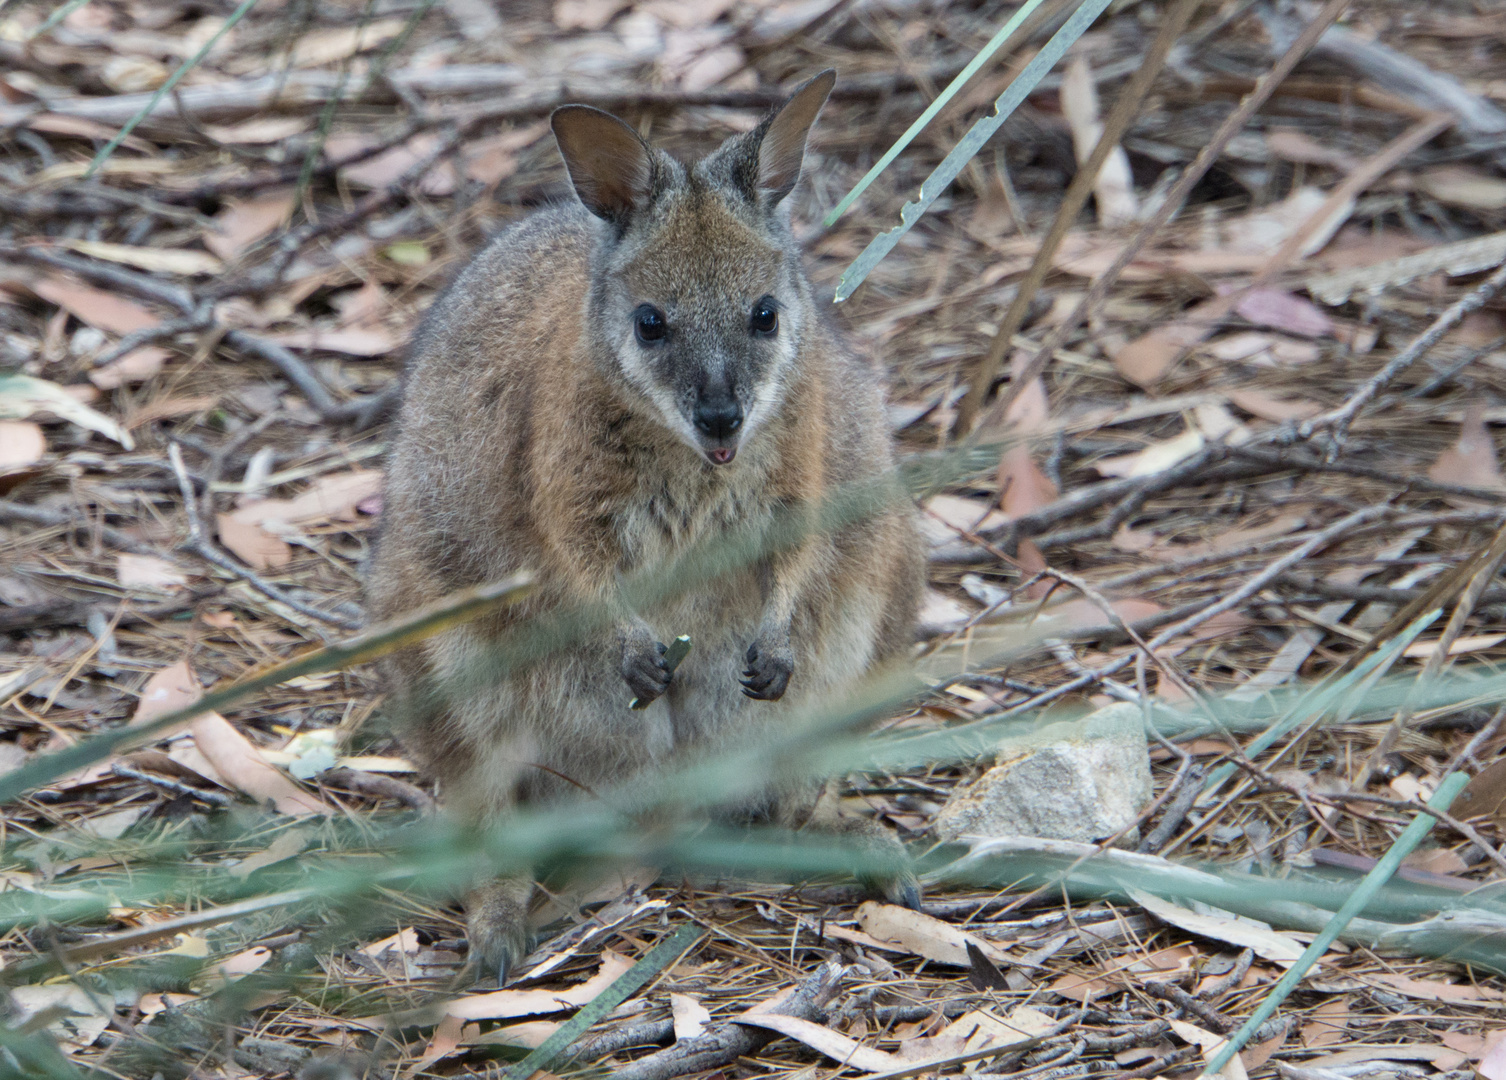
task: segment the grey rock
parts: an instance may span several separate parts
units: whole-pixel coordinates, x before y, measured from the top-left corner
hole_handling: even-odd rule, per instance
[[[1148,747],[1139,706],[1116,703],[1076,720],[1052,723],[1027,736],[1012,738],[997,751],[996,764],[975,782],[958,788],[937,815],[933,826],[939,838],[949,843],[965,836],[997,837],[1020,836],[1087,842],[1104,839],[1134,826],[1153,794]]]

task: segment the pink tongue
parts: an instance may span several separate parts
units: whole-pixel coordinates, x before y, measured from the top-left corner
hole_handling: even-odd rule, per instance
[[[730,461],[733,455],[733,451],[729,449],[716,449],[711,452],[711,456],[714,462],[718,464],[724,464]]]

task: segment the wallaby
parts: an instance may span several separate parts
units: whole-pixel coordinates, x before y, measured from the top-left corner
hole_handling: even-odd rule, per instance
[[[387,467],[381,533],[367,583],[371,618],[390,618],[462,588],[531,569],[540,586],[527,602],[393,655],[383,672],[398,701],[429,679],[461,672],[520,619],[578,604],[605,604],[615,623],[485,687],[418,710],[407,736],[413,755],[438,779],[449,810],[477,824],[495,820],[517,803],[624,785],[689,757],[772,738],[782,718],[906,653],[912,643],[924,565],[912,506],[888,504],[863,520],[808,534],[796,544],[646,610],[627,610],[621,578],[672,559],[698,543],[828,501],[846,485],[877,481],[894,467],[880,369],[851,352],[813,298],[785,202],[800,176],[807,136],[835,81],[829,70],[808,81],[757,126],[689,165],[647,145],[625,122],[588,106],[561,106],[550,120],[578,202],[540,211],[499,233],[434,305],[416,335]],[[471,950],[502,982],[528,946],[525,913],[533,882],[517,878],[482,886],[466,898]],[[789,825],[854,830],[899,852],[897,838],[877,823],[813,820],[818,784],[773,781],[757,806],[733,808]],[[919,904],[913,875],[880,883],[893,900]],[[693,645],[672,675],[662,643],[685,633]]]

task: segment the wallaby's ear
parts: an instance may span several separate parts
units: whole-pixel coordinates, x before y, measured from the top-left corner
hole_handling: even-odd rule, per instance
[[[632,128],[611,114],[584,105],[566,105],[555,109],[551,117],[551,126],[577,195],[590,213],[610,222],[622,225],[634,210],[642,207],[651,193],[654,176],[654,160],[651,151]]]
[[[834,85],[836,74],[833,69],[827,69],[814,76],[797,89],[779,111],[766,121],[758,153],[757,189],[767,197],[771,205],[778,202],[791,192],[799,178],[808,134]]]

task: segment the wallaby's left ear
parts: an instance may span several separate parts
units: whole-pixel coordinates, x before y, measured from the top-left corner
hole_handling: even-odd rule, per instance
[[[800,86],[785,104],[763,124],[762,140],[759,145],[756,187],[772,206],[792,191],[799,178],[808,134],[832,89],[836,78],[835,70],[827,68]]]

